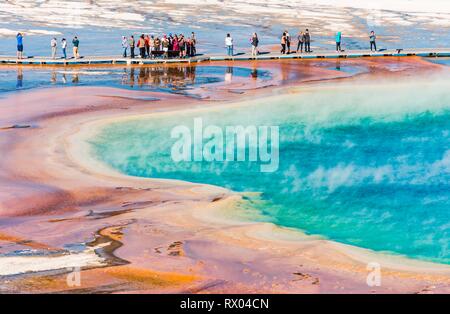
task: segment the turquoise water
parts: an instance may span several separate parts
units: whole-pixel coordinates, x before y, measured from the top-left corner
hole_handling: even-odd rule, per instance
[[[450,78],[435,80],[388,83],[384,85],[363,85],[316,89],[254,100],[238,108],[213,109],[198,113],[174,114],[110,124],[91,143],[96,156],[111,166],[129,175],[144,177],[172,178],[217,185],[244,192],[260,192],[260,197],[247,197],[248,204],[264,215],[262,219],[283,226],[298,228],[309,234],[317,234],[333,240],[366,248],[427,260],[450,264],[449,237],[450,219]],[[171,147],[176,140],[170,137],[171,128],[180,124],[192,127],[194,117],[202,117],[204,125],[212,124],[223,127],[229,125],[278,125],[280,132],[279,170],[271,173],[261,173],[258,162],[186,162],[174,163],[170,157]]]

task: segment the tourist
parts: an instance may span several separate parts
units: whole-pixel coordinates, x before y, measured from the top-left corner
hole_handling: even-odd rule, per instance
[[[253,34],[251,40],[252,51],[251,52],[252,56],[256,56],[259,52],[258,53],[258,48],[259,40],[256,32],[254,33]]]
[[[57,40],[56,38],[52,38],[50,43],[51,49],[51,55],[52,59],[56,59],[57,45]]]
[[[192,32],[191,35],[191,44],[192,48],[191,55],[194,56],[196,55],[196,47],[197,41],[196,36],[194,32]]]
[[[177,35],[175,33],[173,40],[173,49],[174,55],[175,57],[179,57],[180,55],[179,39]]]
[[[145,39],[144,34],[142,34],[139,39],[137,45],[138,49],[139,47],[140,56],[143,60],[145,57]]]
[[[225,40],[225,44],[227,49],[227,55],[229,56],[233,56],[233,39],[229,33],[226,36]]]
[[[168,53],[169,41],[166,35],[165,34],[161,42],[161,43],[163,54],[163,58],[167,59],[168,57]]]
[[[149,58],[150,56],[150,38],[148,34],[147,34],[144,39],[145,39],[145,45],[146,57]]]
[[[171,51],[173,50],[173,43],[174,39],[172,33],[169,33],[168,40],[168,50]]]
[[[159,37],[156,37],[155,41],[154,42],[154,48],[156,51],[160,51],[161,49],[161,39],[160,41]]]
[[[17,59],[23,59],[23,38],[24,34],[19,32],[16,36],[17,42]]]
[[[186,57],[191,57],[192,55],[192,45],[191,40],[188,36],[186,39],[185,37],[185,46],[186,50],[185,53],[185,57],[188,56]]]
[[[286,40],[286,44],[287,54],[290,54],[290,48],[291,38],[289,33],[287,29],[285,32]]]
[[[370,40],[370,49],[371,51],[375,51],[375,52],[377,51],[376,44],[376,36],[374,32],[375,31],[371,31],[369,38]]]
[[[342,36],[341,32],[337,32],[335,36],[336,46],[336,52],[341,52],[341,40]]]
[[[304,35],[304,34],[301,30],[297,38],[298,40],[297,50],[296,50],[298,54],[299,52],[302,53],[303,51]]]
[[[155,40],[153,35],[151,35],[149,41],[150,54],[149,55],[150,58],[153,58],[153,53],[155,50]]]
[[[131,35],[129,41],[130,52],[130,56],[131,58],[135,58],[135,40],[133,35]]]
[[[308,29],[305,30],[304,38],[305,52],[309,52],[309,53],[311,52],[310,45],[311,37],[310,33]]]
[[[179,38],[178,39],[179,43],[180,53],[181,58],[185,58],[186,56],[186,41],[183,34],[179,34]]]
[[[281,54],[285,54],[286,52],[286,32],[283,32],[282,36],[281,37]]]
[[[122,36],[122,41],[123,57],[125,58],[127,57],[128,43],[128,38],[127,40],[126,36]]]
[[[79,40],[76,35],[72,40],[73,48],[73,55],[75,59],[78,59],[79,57]]]
[[[62,38],[61,42],[61,46],[64,60],[65,59],[67,59],[67,50],[66,52],[67,46],[67,42],[65,38]]]

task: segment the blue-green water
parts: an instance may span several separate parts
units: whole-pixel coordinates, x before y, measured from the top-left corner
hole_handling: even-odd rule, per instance
[[[133,176],[169,178],[219,185],[238,191],[261,192],[259,199],[248,199],[249,204],[263,214],[264,219],[282,226],[294,227],[311,234],[317,234],[333,240],[379,251],[385,251],[421,259],[450,264],[449,237],[450,219],[450,78],[435,80],[388,83],[384,85],[364,85],[327,87],[255,100],[238,108],[210,109],[204,112],[176,114],[117,123],[107,126],[91,143],[97,157],[118,170]],[[170,155],[171,147],[176,140],[170,137],[171,128],[180,124],[192,127],[194,117],[202,117],[204,125],[212,124],[223,127],[230,125],[278,125],[280,132],[280,162],[278,171],[263,174],[257,162],[173,162]]]

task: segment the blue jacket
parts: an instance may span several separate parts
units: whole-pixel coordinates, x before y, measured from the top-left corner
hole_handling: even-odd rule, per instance
[[[341,32],[337,32],[336,35],[336,42],[339,43],[341,42]]]

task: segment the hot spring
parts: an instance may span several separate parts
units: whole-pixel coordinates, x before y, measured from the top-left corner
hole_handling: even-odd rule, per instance
[[[100,160],[127,175],[154,178],[168,178],[222,186],[238,192],[259,192],[242,195],[259,195],[243,197],[250,208],[260,213],[253,219],[273,222],[278,225],[294,228],[335,241],[374,250],[442,263],[450,265],[449,237],[450,219],[450,79],[441,77],[435,80],[417,80],[391,82],[326,85],[318,87],[297,88],[285,94],[256,99],[232,106],[144,117],[115,122],[104,127],[90,142],[93,154]],[[194,119],[200,117],[204,123],[225,127],[229,125],[266,125],[279,126],[279,168],[273,172],[261,172],[259,162],[241,161],[210,161],[175,162],[171,157],[171,148],[175,141],[170,137],[172,128],[182,125],[192,128]]]

